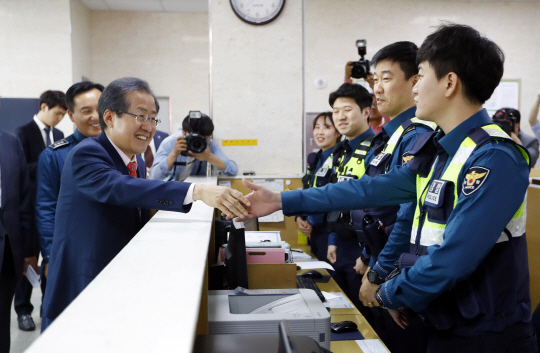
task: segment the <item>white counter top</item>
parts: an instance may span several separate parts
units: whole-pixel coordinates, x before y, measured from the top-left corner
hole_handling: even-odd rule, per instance
[[[159,211],[154,217],[55,321],[47,330],[26,352],[32,353],[59,352],[191,352],[194,341],[212,224],[213,208],[197,201],[189,214]],[[196,177],[185,181],[216,185],[217,177]]]

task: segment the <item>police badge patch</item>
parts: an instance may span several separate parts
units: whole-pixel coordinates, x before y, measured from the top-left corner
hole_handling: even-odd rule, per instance
[[[470,167],[467,172],[464,180],[462,186],[462,190],[463,194],[467,196],[471,194],[480,188],[483,184],[487,178],[490,172],[490,170],[486,168],[478,166]]]
[[[404,165],[410,161],[414,158],[414,155],[410,155],[409,152],[409,150],[402,155],[402,165]]]

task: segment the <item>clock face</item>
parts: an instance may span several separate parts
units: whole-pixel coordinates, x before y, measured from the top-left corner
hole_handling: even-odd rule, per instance
[[[256,25],[262,25],[270,22],[279,16],[285,4],[285,0],[230,0],[232,8],[237,16],[245,22]]]

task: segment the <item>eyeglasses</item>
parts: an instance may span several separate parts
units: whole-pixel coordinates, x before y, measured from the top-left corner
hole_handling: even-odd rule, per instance
[[[146,116],[142,114],[134,114],[132,113],[119,111],[118,113],[121,114],[127,114],[132,116],[135,117],[135,121],[141,125],[148,121],[150,121],[150,125],[154,127],[158,126],[161,121],[162,120],[146,115]]]

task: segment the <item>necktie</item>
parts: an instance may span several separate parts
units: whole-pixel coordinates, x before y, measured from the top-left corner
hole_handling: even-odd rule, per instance
[[[51,127],[49,126],[45,127],[44,129],[46,136],[46,147],[47,147],[51,144],[50,133]]]
[[[131,161],[133,162],[128,163],[127,167],[131,177],[137,177],[137,163],[135,161]]]
[[[150,145],[149,145],[146,150],[144,154],[144,157],[146,165],[147,168],[151,168],[154,160],[154,158]]]

